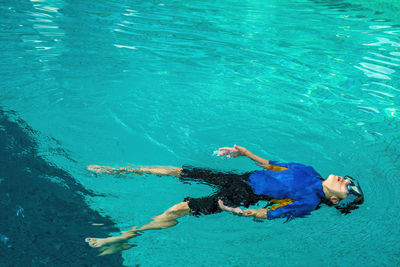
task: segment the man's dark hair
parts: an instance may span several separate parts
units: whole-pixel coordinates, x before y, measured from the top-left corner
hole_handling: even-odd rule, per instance
[[[334,206],[336,207],[335,208],[339,210],[341,213],[346,215],[352,212],[351,211],[359,208],[359,204],[360,206],[364,201],[364,200],[363,196],[360,196],[352,202],[344,206],[339,204]]]

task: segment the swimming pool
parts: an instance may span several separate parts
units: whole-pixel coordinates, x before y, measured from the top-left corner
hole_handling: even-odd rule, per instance
[[[398,226],[399,196],[399,108],[400,22],[386,13],[345,1],[314,1],[308,0],[276,1],[124,1],[49,1],[7,2],[0,7],[1,88],[0,103],[2,110],[14,110],[36,132],[30,135],[37,143],[36,154],[68,174],[86,189],[96,193],[82,195],[92,209],[109,218],[120,231],[142,224],[187,196],[202,196],[212,192],[208,186],[183,184],[174,179],[151,176],[120,179],[110,176],[94,177],[85,170],[90,163],[120,166],[131,164],[180,166],[186,164],[223,170],[251,170],[256,167],[248,160],[240,159],[220,161],[211,154],[219,146],[239,144],[266,158],[285,161],[297,161],[311,165],[326,177],[329,173],[348,174],[359,178],[366,196],[365,205],[348,216],[342,216],[336,210],[324,207],[316,211],[310,217],[285,223],[279,220],[259,223],[225,213],[209,216],[183,218],[177,227],[161,231],[147,232],[131,241],[138,246],[122,253],[125,265],[158,266],[162,265],[263,266],[312,265],[395,266],[399,264]],[[105,231],[103,236],[118,234],[117,228]],[[0,233],[13,241],[5,225]],[[62,264],[68,266],[68,255],[64,255]],[[29,206],[21,196],[20,207]],[[54,180],[69,185],[64,178]],[[7,247],[0,247],[7,254]]]

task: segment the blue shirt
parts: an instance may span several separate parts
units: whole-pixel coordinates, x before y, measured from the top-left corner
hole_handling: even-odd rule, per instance
[[[249,184],[252,188],[254,193],[258,195],[264,195],[275,199],[270,201],[279,204],[267,209],[267,219],[282,218],[292,219],[296,217],[303,217],[310,214],[310,212],[317,208],[322,199],[325,195],[322,188],[322,181],[316,177],[322,177],[312,167],[297,163],[279,163],[275,161],[270,161],[271,165],[283,167],[284,170],[277,171],[273,170],[256,171],[250,175]]]

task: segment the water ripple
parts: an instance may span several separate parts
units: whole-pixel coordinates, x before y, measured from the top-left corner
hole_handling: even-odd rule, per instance
[[[363,257],[371,251],[367,245],[373,243],[384,249],[392,260],[395,253],[377,236],[386,234],[393,226],[394,210],[399,207],[398,196],[400,104],[400,56],[399,23],[360,4],[337,1],[302,0],[286,1],[142,1],[36,1],[32,2],[10,1],[0,7],[0,47],[3,52],[0,64],[2,94],[0,104],[18,111],[31,125],[47,135],[55,137],[82,163],[109,162],[121,165],[128,161],[150,164],[183,164],[191,162],[209,166],[250,169],[255,167],[247,162],[221,163],[208,155],[219,145],[238,143],[262,153],[268,158],[309,163],[325,174],[333,171],[353,173],[361,179],[366,196],[366,205],[349,216],[340,217],[330,209],[321,208],[314,216],[294,224],[300,229],[294,235],[279,223],[271,222],[257,229],[269,237],[254,243],[247,236],[259,236],[253,231],[254,223],[245,229],[250,233],[242,239],[256,247],[258,253],[267,246],[280,256],[279,238],[288,238],[284,244],[301,245],[295,236],[302,234],[312,248],[322,237],[320,233],[335,233],[342,229],[354,238],[345,237],[339,241],[347,246],[361,245],[355,253],[363,265],[371,263]],[[131,218],[114,209],[123,205],[110,205],[106,213],[125,222]],[[109,190],[81,175],[82,183],[96,191]],[[204,245],[226,239],[205,233]],[[162,203],[174,203],[180,199],[179,193],[166,195]],[[162,255],[149,246],[150,257],[140,256],[139,263]],[[48,151],[42,154],[62,165],[55,152]],[[140,209],[143,203],[130,200],[130,211]],[[277,266],[285,265],[279,256],[270,263]],[[297,254],[285,257],[287,261],[304,256]],[[339,226],[326,229],[334,220]],[[232,254],[234,247],[228,245],[227,251]],[[103,207],[106,199],[95,204]],[[114,188],[117,193],[126,188]],[[247,265],[244,260],[235,264]],[[309,231],[320,226],[320,231]],[[274,245],[269,238],[276,238]],[[217,221],[223,217],[212,217]]]

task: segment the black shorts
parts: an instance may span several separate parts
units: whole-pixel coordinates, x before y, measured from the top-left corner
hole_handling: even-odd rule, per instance
[[[213,195],[200,198],[194,198],[188,197],[183,201],[187,201],[192,213],[196,215],[205,214],[214,214],[222,211],[218,205],[218,200],[221,199],[226,206],[236,207],[241,206],[248,207],[255,204],[259,201],[265,199],[265,196],[254,195],[252,188],[248,185],[249,178],[252,172],[248,172],[243,174],[227,173],[220,172],[207,169],[190,167],[184,166],[180,176],[181,180],[186,181],[194,181],[205,184],[214,186],[217,188],[217,192]]]

